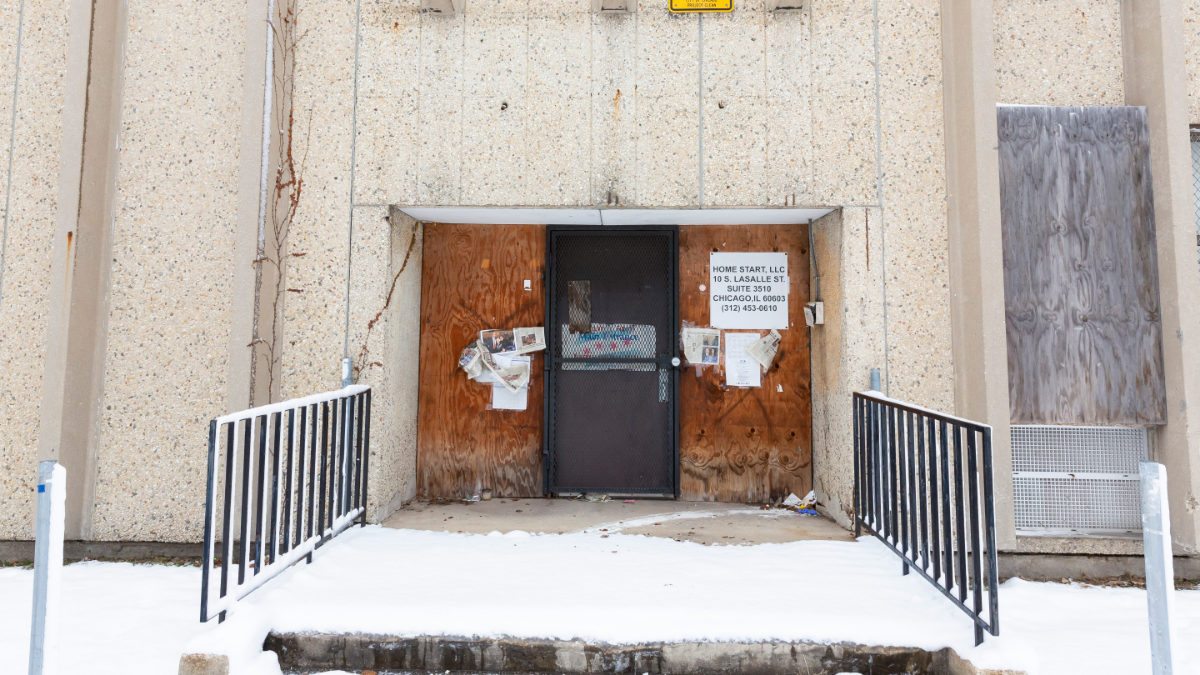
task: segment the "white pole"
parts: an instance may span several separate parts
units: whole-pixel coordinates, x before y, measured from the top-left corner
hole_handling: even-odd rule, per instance
[[[39,462],[35,554],[35,567],[29,666],[29,675],[52,675],[56,672],[58,630],[65,517],[66,472],[64,467],[52,460]]]
[[[1145,567],[1152,663],[1152,675],[1171,675],[1175,672],[1172,648],[1174,642],[1174,590],[1173,557],[1167,496],[1167,478],[1165,466],[1154,462],[1141,462],[1139,466],[1141,491]]]

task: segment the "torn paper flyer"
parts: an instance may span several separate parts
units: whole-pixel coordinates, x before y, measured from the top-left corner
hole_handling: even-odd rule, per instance
[[[465,371],[469,379],[475,379],[479,377],[483,370],[483,365],[480,358],[481,348],[477,342],[473,342],[472,344],[462,350],[459,361],[459,367]]]
[[[510,391],[514,392],[527,384],[530,376],[530,368],[529,357],[510,357],[506,355],[492,354],[486,350],[482,350],[480,356],[481,360],[486,368],[496,377],[498,381]]]
[[[546,349],[546,345],[543,327],[530,327],[526,328],[520,327],[514,329],[513,334],[517,354],[522,354]]]
[[[781,340],[781,334],[776,330],[772,329],[769,334],[763,337],[745,348],[745,352],[752,358],[761,364],[763,368],[769,369],[775,359]]]
[[[685,327],[682,331],[682,339],[685,357],[690,364],[714,365],[719,364],[720,356],[720,330],[716,329]]]

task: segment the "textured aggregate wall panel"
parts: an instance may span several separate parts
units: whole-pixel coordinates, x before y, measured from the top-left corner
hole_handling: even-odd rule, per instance
[[[533,0],[529,7],[525,126],[526,192],[525,202],[555,206],[575,206],[591,204],[590,171],[591,67],[589,56],[592,27],[591,7],[581,2],[564,2],[560,0]]]
[[[1181,4],[1181,12],[1183,16],[1183,32],[1189,113],[1188,118],[1189,124],[1200,124],[1200,0],[1184,0]]]
[[[851,527],[853,520],[853,430],[851,408],[847,403],[854,392],[870,389],[870,369],[882,368],[884,357],[882,294],[882,241],[879,235],[879,209],[847,208],[824,217],[813,224],[816,269],[821,273],[821,298],[826,304],[825,325],[812,331],[812,410],[814,485],[818,498],[843,527]]]
[[[881,60],[880,86],[882,121],[883,200],[885,225],[886,307],[888,347],[887,391],[890,396],[950,414],[954,412],[954,398],[945,181],[945,160],[942,97],[940,0],[899,1],[880,1],[880,50],[888,56]]]
[[[620,204],[636,204],[638,144],[636,75],[638,26],[635,13],[593,14],[591,44],[590,187],[592,204],[607,204],[610,195],[614,195]]]
[[[530,112],[530,103],[526,95],[527,83],[529,34],[526,0],[474,0],[466,16],[465,40],[463,46],[463,77],[462,182],[461,203],[465,205],[515,205],[527,202],[529,157],[526,144],[526,120]]]
[[[810,9],[812,24],[812,77],[813,201],[820,204],[842,204],[865,205],[878,203],[877,189],[874,24],[872,3],[849,0],[827,0],[814,3]]]
[[[635,91],[638,135],[636,144],[637,160],[637,205],[647,207],[667,206],[690,207],[699,205],[699,162],[697,138],[699,127],[697,111],[699,78],[697,58],[699,34],[696,17],[671,15],[664,4],[646,4],[639,7],[637,19],[637,78]]]
[[[282,398],[300,397],[341,387],[341,365],[346,343],[347,266],[351,209],[350,189],[355,21],[355,4],[346,0],[324,0],[304,5],[300,28],[309,32],[297,49],[295,109],[312,116],[311,136],[297,138],[297,148],[308,148],[304,191],[289,237],[289,253],[305,255],[289,258],[287,286],[283,310]]]
[[[765,20],[766,96],[766,129],[765,204],[775,206],[788,203],[805,204],[820,203],[813,193],[813,127],[811,46],[812,42],[810,12],[779,12],[766,14]]]
[[[367,502],[369,520],[376,522],[387,515],[387,510],[415,494],[416,439],[422,254],[422,225],[401,213],[384,207],[358,207],[354,211],[353,266],[351,276],[351,353],[355,363],[355,382],[372,386],[370,477]]]
[[[356,150],[355,202],[370,204],[414,204],[417,194],[418,77],[420,72],[421,20],[418,0],[391,1],[375,0],[362,3],[361,36],[359,60]]]
[[[1108,0],[994,0],[994,28],[997,101],[1003,104],[1050,105],[1121,105],[1124,101],[1123,66],[1120,19],[1120,3]]]
[[[1163,423],[1167,416],[1158,285],[1158,274],[1146,110],[1139,107],[1100,108],[1016,106],[998,109],[1010,407],[1014,424],[1061,424],[1128,425]]]
[[[765,6],[763,0],[751,0],[738,5],[736,12],[726,14],[709,14],[704,17],[703,61],[704,65],[703,98],[704,135],[704,199],[706,207],[756,205],[766,204],[767,138],[767,107]]]
[[[226,1],[205,4],[200,10],[151,2],[129,2],[123,98],[103,404],[98,453],[93,537],[98,540],[198,541],[202,534],[208,420],[223,413],[227,384],[233,239],[236,216],[239,140],[228,121],[240,119],[246,4]],[[170,39],[180,34],[195,38],[187,41]]]
[[[62,133],[63,75],[66,69],[67,31],[70,4],[64,0],[25,0],[22,53],[16,100],[17,112],[15,142],[11,149],[12,177],[8,176],[12,131],[17,25],[20,0],[0,2],[0,102],[0,217],[8,220],[6,251],[0,272],[0,539],[32,539],[35,502],[36,466],[49,302],[51,248],[55,232],[57,190]],[[8,213],[3,212],[5,200],[9,203]]]
[[[417,203],[428,205],[456,205],[460,203],[463,175],[461,162],[463,147],[463,100],[466,16],[456,15],[452,17],[436,17],[422,18],[421,29],[417,142]]]

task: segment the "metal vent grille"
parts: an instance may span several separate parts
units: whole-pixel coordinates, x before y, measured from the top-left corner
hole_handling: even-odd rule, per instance
[[[1148,438],[1146,429],[1141,427],[1101,427],[1014,425],[1011,427],[1016,527],[1021,534],[1061,535],[1138,533],[1141,529],[1141,517],[1138,463],[1148,458]]]

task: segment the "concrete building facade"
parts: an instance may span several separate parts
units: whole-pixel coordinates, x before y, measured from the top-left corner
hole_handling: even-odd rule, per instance
[[[726,14],[671,14],[664,3],[639,3],[635,12],[599,13],[578,0],[469,0],[458,14],[422,12],[420,0],[219,0],[199,5],[75,0],[0,0],[0,183],[4,223],[0,276],[0,540],[27,540],[33,532],[36,459],[56,458],[69,470],[68,538],[93,541],[197,542],[202,535],[207,420],[232,410],[337,388],[343,357],[354,358],[356,379],[375,388],[369,514],[377,522],[415,494],[422,247],[425,222],[558,222],[579,212],[673,210],[742,225],[747,209],[822,210],[811,232],[827,322],[811,331],[813,483],[831,516],[849,527],[853,511],[850,394],[869,387],[871,369],[880,369],[888,396],[994,426],[999,543],[1006,552],[1135,554],[1136,539],[1017,537],[1013,516],[996,105],[1146,106],[1150,131],[1168,420],[1152,429],[1152,456],[1169,468],[1173,532],[1179,552],[1194,554],[1200,544],[1200,375],[1200,293],[1188,127],[1200,123],[1200,5],[1186,0],[910,0],[809,0],[803,11],[771,12],[762,0],[748,0]]]

